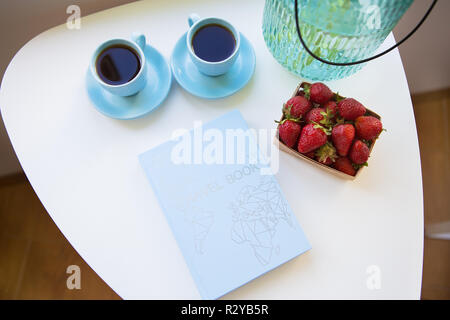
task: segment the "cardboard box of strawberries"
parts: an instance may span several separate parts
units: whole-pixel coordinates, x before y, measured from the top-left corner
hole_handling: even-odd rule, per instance
[[[353,98],[347,98],[331,91],[329,87],[319,82],[311,84],[304,81],[298,86],[293,95],[283,106],[282,117],[278,123],[277,137],[280,149],[325,169],[344,178],[354,179],[364,166],[366,166],[371,152],[376,140],[383,130],[380,116]]]

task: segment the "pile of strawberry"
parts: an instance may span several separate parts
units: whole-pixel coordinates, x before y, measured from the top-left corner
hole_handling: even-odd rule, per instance
[[[301,153],[321,163],[332,167],[347,174],[354,176],[359,168],[366,166],[370,153],[370,148],[372,144],[378,137],[383,129],[381,121],[376,117],[369,115],[365,107],[359,102],[352,98],[345,98],[333,93],[325,84],[324,83],[303,84],[303,90],[296,96],[288,100],[283,107],[284,118],[279,123],[279,137],[289,148],[295,148]]]

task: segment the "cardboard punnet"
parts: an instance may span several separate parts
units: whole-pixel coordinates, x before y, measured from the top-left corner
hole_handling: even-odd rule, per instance
[[[294,149],[289,147],[282,142],[279,138],[278,128],[275,137],[275,143],[279,148],[279,149],[296,157],[302,159],[306,161],[312,165],[323,169],[333,174],[342,178],[352,180],[356,179],[364,168],[364,167],[359,168],[354,176],[349,175],[331,167],[321,163],[315,160],[310,158]],[[298,85],[293,94],[292,97],[303,94],[302,93],[305,85],[310,85],[310,83],[304,82]],[[366,108],[366,115],[374,116],[381,121],[381,117],[370,109]],[[371,144],[369,149],[371,154],[373,148],[375,144],[376,140],[374,140]],[[280,120],[281,121],[285,118],[283,114]],[[341,98],[346,98],[340,95],[339,95]]]

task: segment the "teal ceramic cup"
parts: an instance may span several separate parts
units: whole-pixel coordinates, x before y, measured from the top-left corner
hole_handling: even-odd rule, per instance
[[[210,76],[218,76],[224,74],[230,70],[239,55],[240,45],[240,35],[234,26],[225,20],[218,18],[205,18],[201,19],[196,13],[189,15],[188,21],[189,29],[186,38],[186,43],[190,57],[194,64],[201,73]],[[224,60],[216,62],[212,62],[206,61],[198,57],[195,53],[192,46],[192,38],[200,28],[210,24],[216,24],[222,26],[231,31],[236,42],[235,48],[232,54]]]
[[[90,71],[93,77],[102,88],[112,94],[119,96],[131,96],[136,94],[144,88],[147,83],[146,60],[144,52],[146,44],[146,39],[143,34],[133,33],[131,38],[133,40],[121,39],[111,39],[101,44],[93,53],[90,63]],[[131,47],[137,54],[140,61],[140,69],[136,76],[131,80],[123,84],[117,85],[112,85],[105,82],[99,77],[96,66],[96,62],[99,55],[107,48],[114,45],[123,45]]]

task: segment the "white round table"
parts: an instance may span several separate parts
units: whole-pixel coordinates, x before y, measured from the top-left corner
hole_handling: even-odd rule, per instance
[[[198,299],[199,295],[163,213],[138,161],[139,154],[169,139],[176,128],[192,128],[195,120],[211,120],[235,108],[239,109],[251,128],[275,128],[274,120],[280,117],[281,106],[301,80],[281,67],[270,54],[263,40],[261,26],[264,2],[259,0],[197,1],[161,1],[139,1],[84,17],[79,30],[71,30],[62,25],[42,33],[24,46],[16,55],[7,69],[0,91],[0,107],[9,136],[26,175],[49,214],[68,240],[83,258],[113,290],[125,299],[146,298]],[[423,254],[423,206],[420,156],[411,100],[399,53],[395,51],[367,65],[353,77],[328,83],[334,91],[356,98],[381,115],[387,132],[383,133],[373,151],[369,165],[355,181],[343,180],[281,151],[277,179],[312,246],[312,250],[226,295],[227,299],[311,299],[319,298],[366,299],[416,299],[420,297]],[[144,32],[152,44],[169,60],[174,45],[187,28],[187,17],[192,11],[204,16],[220,16],[233,22],[253,44],[256,54],[256,70],[253,78],[243,90],[225,99],[211,101],[194,97],[174,83],[167,99],[158,110],[139,120],[121,121],[105,117],[94,108],[85,91],[85,75],[91,54],[98,44],[111,37],[127,37],[135,30]],[[390,46],[394,40],[391,34],[382,47]]]

